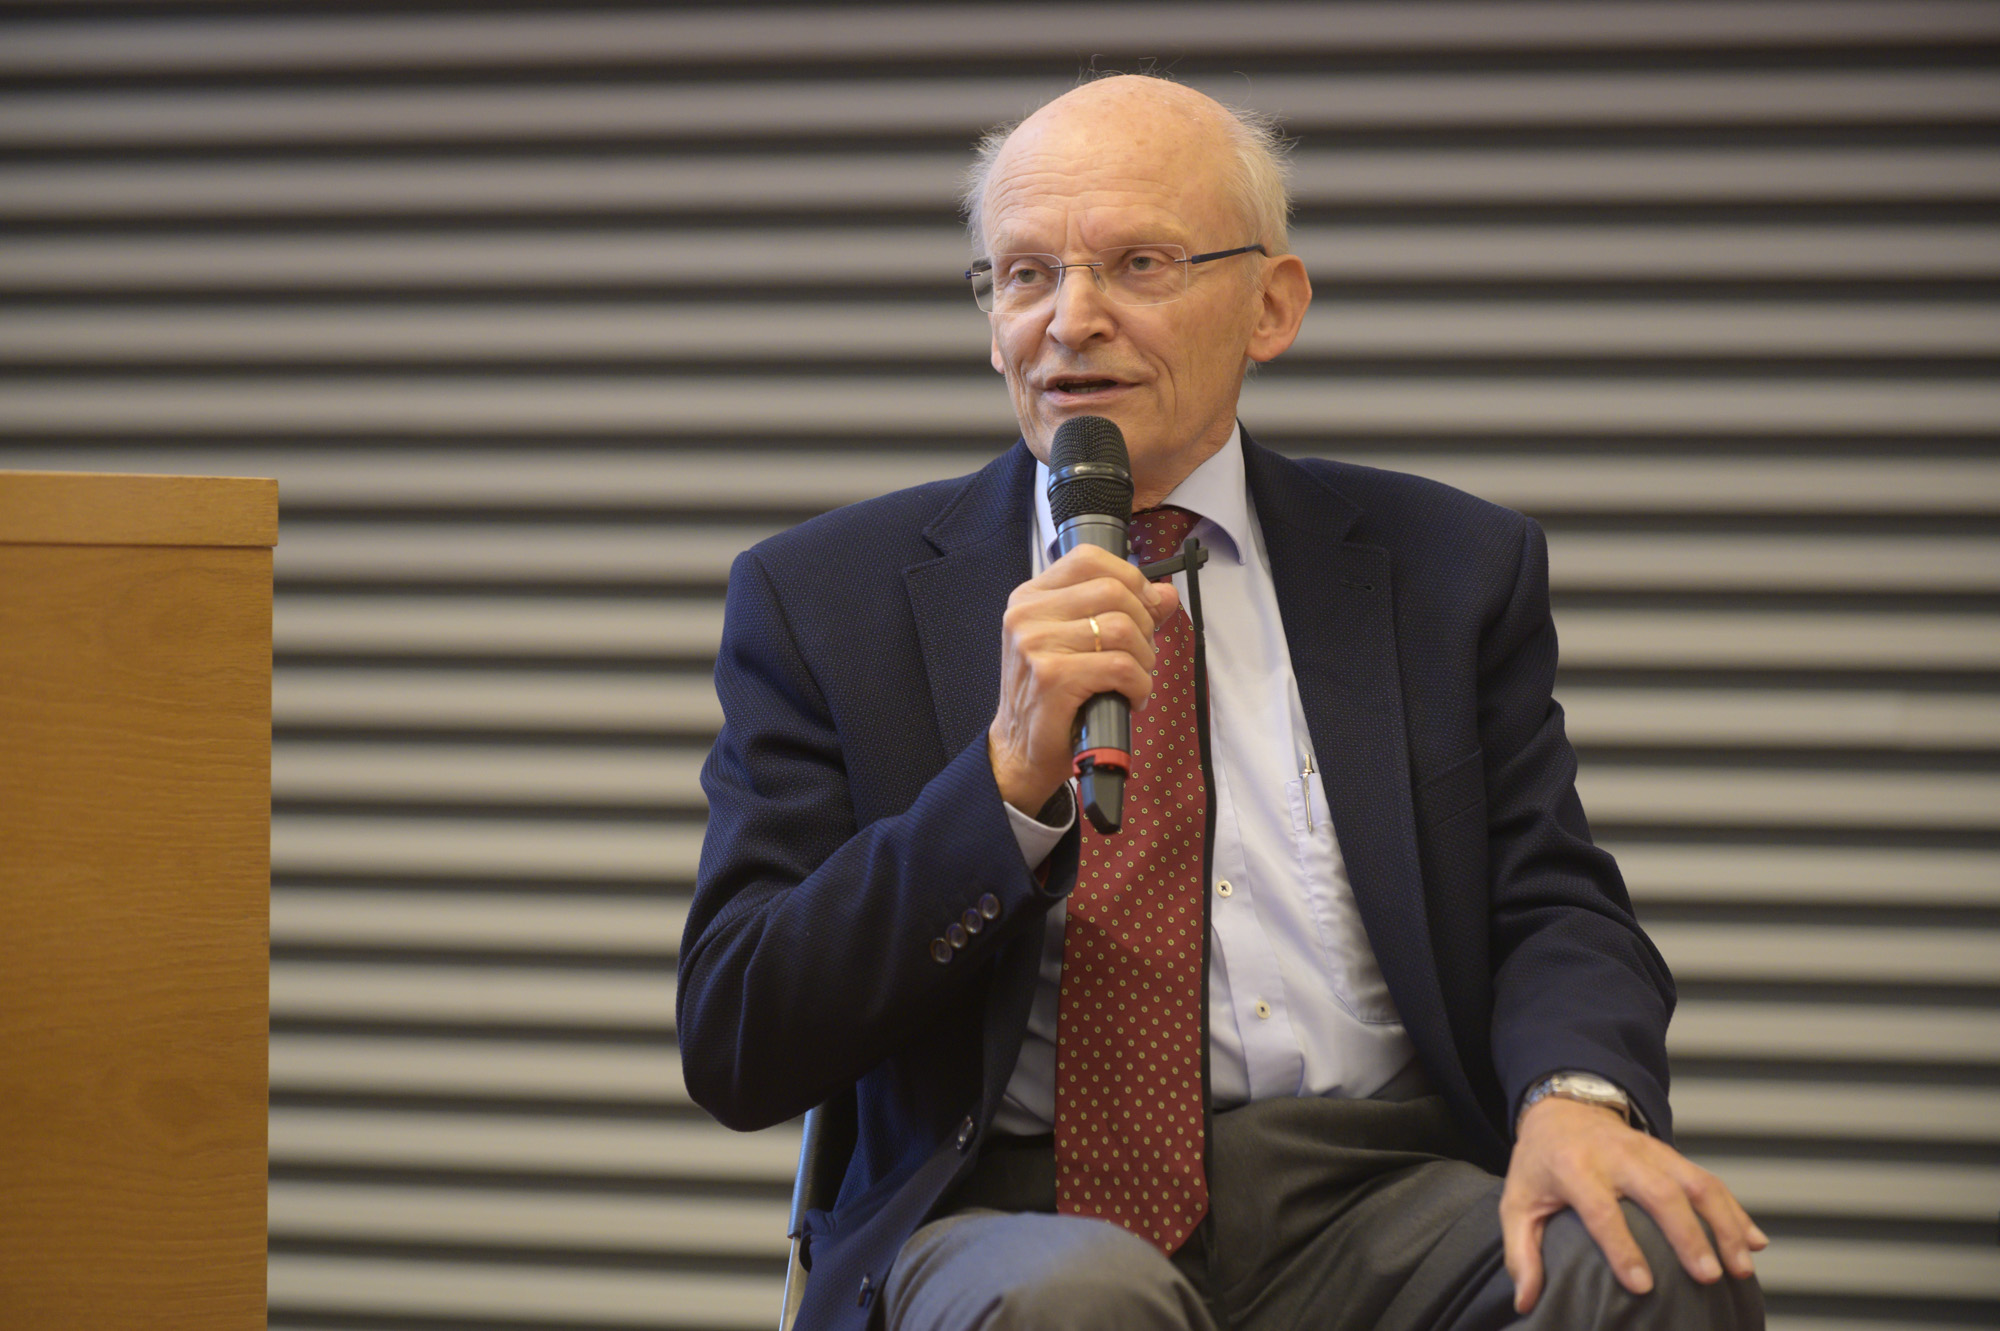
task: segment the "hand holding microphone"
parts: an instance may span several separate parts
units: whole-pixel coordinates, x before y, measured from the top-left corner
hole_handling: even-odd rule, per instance
[[[1124,556],[1130,497],[1129,478],[1122,485],[1100,466],[1124,471],[1123,439],[1108,420],[1076,417],[1059,429],[1051,453],[1051,507],[1062,557],[1011,595],[1003,621],[1001,700],[989,733],[989,754],[1003,799],[1029,815],[1036,814],[1076,768],[1079,740],[1087,751],[1129,747],[1129,741],[1098,743],[1128,729],[1129,707],[1143,707],[1150,695],[1156,658],[1152,633],[1178,609],[1178,597],[1170,583],[1150,584]],[[1086,815],[1116,821],[1116,783],[1108,779],[1114,764],[1092,757],[1085,791]]]

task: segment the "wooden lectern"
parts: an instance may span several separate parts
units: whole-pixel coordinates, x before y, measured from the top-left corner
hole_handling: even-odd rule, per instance
[[[0,1327],[25,1331],[247,1331],[265,1326],[271,596],[277,484],[266,480],[0,472]]]

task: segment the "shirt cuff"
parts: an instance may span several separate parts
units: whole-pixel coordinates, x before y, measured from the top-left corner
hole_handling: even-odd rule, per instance
[[[1005,812],[1027,866],[1032,869],[1042,864],[1075,823],[1077,810],[1069,786],[1066,782],[1042,809],[1039,817],[1032,817],[1003,802]],[[1045,821],[1059,818],[1060,822]]]

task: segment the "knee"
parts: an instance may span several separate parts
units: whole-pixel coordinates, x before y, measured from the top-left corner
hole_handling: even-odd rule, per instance
[[[1759,1331],[1764,1325],[1762,1292],[1755,1278],[1724,1277],[1709,1285],[1696,1280],[1681,1266],[1680,1258],[1650,1215],[1629,1199],[1621,1203],[1628,1226],[1653,1276],[1653,1289],[1645,1295],[1632,1295],[1618,1282],[1602,1252],[1574,1211],[1565,1211],[1550,1221],[1543,1244],[1548,1298],[1573,1311],[1564,1319],[1564,1325],[1647,1328],[1716,1328],[1720,1331]]]
[[[1095,1221],[1078,1221],[1079,1232],[1061,1260],[1044,1267],[1033,1279],[1012,1285],[999,1294],[990,1327],[997,1331],[1008,1328],[1131,1328],[1135,1331],[1195,1331],[1212,1326],[1196,1294],[1165,1257],[1149,1244],[1123,1230]]]

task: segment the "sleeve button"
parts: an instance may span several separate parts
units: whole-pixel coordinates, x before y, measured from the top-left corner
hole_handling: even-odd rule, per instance
[[[969,1116],[962,1121],[959,1127],[956,1138],[957,1149],[961,1152],[965,1151],[971,1143],[976,1132],[976,1126],[974,1120]]]
[[[934,938],[929,945],[929,954],[934,961],[942,964],[950,962],[954,954],[953,950],[944,938]]]
[[[982,931],[985,926],[985,920],[976,909],[968,908],[961,916],[960,922],[967,934],[977,934]]]
[[[1001,904],[997,896],[990,892],[981,896],[977,904],[979,914],[988,921],[996,920],[1001,915]]]
[[[960,923],[954,922],[946,928],[945,937],[951,949],[962,949],[968,941],[968,932]]]

